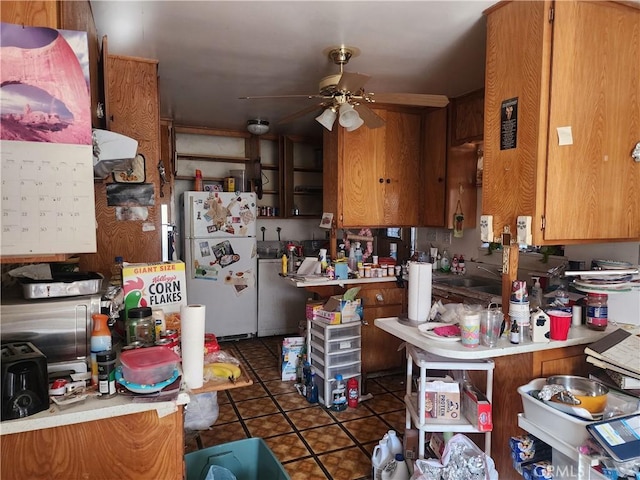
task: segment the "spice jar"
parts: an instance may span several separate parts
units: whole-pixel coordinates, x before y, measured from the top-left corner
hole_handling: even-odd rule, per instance
[[[142,342],[143,346],[153,346],[155,343],[155,321],[152,315],[152,309],[148,307],[131,308],[127,313],[126,328],[127,345],[137,341]]]
[[[593,293],[587,293],[586,323],[587,327],[593,330],[601,331],[605,330],[608,324],[608,309],[607,302],[608,298],[607,294]]]

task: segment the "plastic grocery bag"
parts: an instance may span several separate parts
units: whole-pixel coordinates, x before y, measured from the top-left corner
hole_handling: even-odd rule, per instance
[[[219,409],[217,401],[217,392],[211,392],[194,395],[190,395],[190,402],[185,406],[184,428],[187,430],[206,430],[217,421],[219,413]]]
[[[416,460],[415,467],[411,480],[498,480],[499,476],[492,459],[488,456],[472,441],[463,434],[456,434],[446,444],[441,461],[434,459]]]
[[[237,478],[229,469],[216,465],[211,465],[204,480],[237,480]]]

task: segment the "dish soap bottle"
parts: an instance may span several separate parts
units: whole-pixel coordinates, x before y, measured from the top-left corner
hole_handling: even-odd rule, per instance
[[[539,280],[540,277],[531,276],[534,281],[534,284],[531,289],[530,304],[531,310],[534,310],[539,307],[542,307],[542,289]]]
[[[449,255],[447,250],[445,249],[443,252],[442,257],[440,262],[441,270],[441,271],[446,273],[450,272],[451,267],[450,264],[450,260]]]
[[[357,271],[357,265],[355,247],[351,246],[349,250],[348,265],[350,271],[355,272]]]
[[[355,250],[356,264],[356,268],[360,266],[362,264],[363,260],[363,255],[360,242],[355,242]]]

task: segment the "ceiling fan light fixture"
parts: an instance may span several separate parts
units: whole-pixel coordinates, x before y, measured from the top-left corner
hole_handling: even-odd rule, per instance
[[[339,121],[340,125],[346,128],[354,127],[361,119],[358,113],[351,104],[347,103],[343,103],[340,107],[339,114]]]
[[[364,121],[359,115],[356,121],[352,126],[348,127],[346,127],[347,132],[351,132],[359,128],[364,124]]]
[[[247,121],[247,130],[251,133],[255,135],[261,135],[266,134],[269,130],[269,122],[265,120],[256,119],[252,119]]]
[[[331,131],[337,117],[337,113],[333,107],[330,107],[326,109],[317,117],[314,119],[317,121],[325,128],[330,131]]]

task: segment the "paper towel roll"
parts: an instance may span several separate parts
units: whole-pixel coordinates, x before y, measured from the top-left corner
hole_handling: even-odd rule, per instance
[[[426,322],[430,313],[432,292],[432,264],[423,262],[409,262],[409,281],[408,304],[408,318],[413,321],[420,322]]]
[[[205,323],[205,313],[206,309],[205,305],[186,305],[181,307],[181,346],[183,378],[189,389],[195,389],[203,387],[204,365],[204,345]]]

